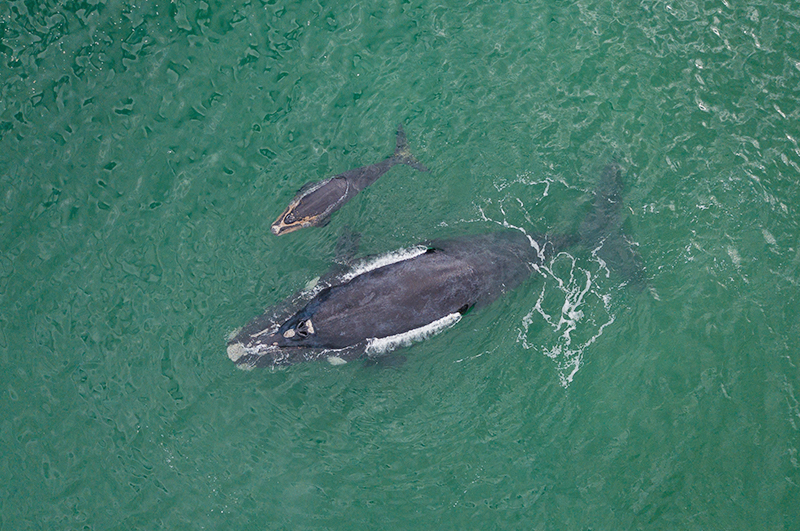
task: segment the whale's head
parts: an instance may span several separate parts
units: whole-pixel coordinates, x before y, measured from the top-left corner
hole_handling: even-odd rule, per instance
[[[319,305],[313,301],[300,309],[295,308],[281,311],[268,311],[250,321],[245,327],[229,336],[227,343],[227,355],[240,368],[268,367],[277,368],[304,362],[326,359],[334,364],[353,359],[359,355],[358,349],[333,348],[320,337],[315,326],[315,313]]]
[[[273,319],[267,314],[257,317],[241,330],[228,339],[227,356],[235,363],[243,368],[256,367],[274,367],[294,364],[315,359],[322,349],[317,343],[313,321],[310,315],[299,313],[283,322]]]
[[[272,234],[279,235],[295,231],[303,228],[315,226],[324,226],[329,222],[331,214],[343,205],[349,197],[350,186],[347,180],[341,177],[335,177],[324,181],[308,184],[299,190],[295,197],[284,211],[271,226]]]
[[[311,214],[303,214],[300,210],[300,201],[297,200],[292,202],[280,216],[276,220],[271,227],[271,232],[276,235],[281,235],[318,224],[318,216]]]

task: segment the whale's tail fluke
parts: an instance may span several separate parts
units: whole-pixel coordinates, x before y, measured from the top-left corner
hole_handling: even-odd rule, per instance
[[[420,171],[427,172],[428,168],[418,161],[411,152],[407,142],[405,133],[401,123],[398,127],[396,142],[396,149],[392,158],[393,162],[397,164],[404,164]]]
[[[603,170],[595,190],[592,210],[587,214],[579,230],[580,241],[595,252],[607,265],[612,270],[616,271],[631,285],[641,287],[646,286],[646,274],[641,258],[635,249],[635,245],[625,235],[622,230],[622,196],[624,185],[621,167],[614,161]]]

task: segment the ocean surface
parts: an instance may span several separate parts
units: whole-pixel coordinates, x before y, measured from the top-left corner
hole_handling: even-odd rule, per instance
[[[373,2],[13,0],[0,2],[0,528],[77,530],[240,529],[797,530],[800,526],[800,8],[797,2],[674,1]],[[591,205],[592,191],[604,167],[618,162],[625,178],[623,231],[646,265],[647,287],[636,289],[589,249],[576,247],[558,256],[514,291],[435,336],[388,353],[397,363],[305,363],[282,370],[239,370],[226,356],[227,335],[331,269],[345,228],[361,234],[359,258],[411,247],[425,240],[505,228],[533,233],[576,231]],[[327,226],[274,237],[269,227],[302,185],[391,156],[401,122],[414,154],[431,172],[397,166],[335,214]]]

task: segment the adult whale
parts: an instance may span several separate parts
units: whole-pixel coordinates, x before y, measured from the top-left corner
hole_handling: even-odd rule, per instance
[[[408,334],[424,335],[454,323],[471,308],[487,304],[519,284],[556,251],[568,243],[568,239],[553,239],[546,236],[530,237],[518,231],[508,230],[447,240],[432,241],[395,257],[396,261],[374,267],[337,276],[321,288],[310,300],[304,299],[288,304],[281,310],[272,310],[254,319],[228,341],[227,353],[240,366],[278,366],[326,358],[335,363],[357,358],[378,342],[402,342]]]
[[[324,226],[329,222],[332,214],[339,209],[362,190],[376,181],[391,168],[398,164],[408,165],[420,171],[429,171],[426,167],[417,161],[411,154],[402,125],[398,126],[395,151],[393,155],[378,163],[353,169],[322,181],[309,183],[302,187],[284,211],[272,225],[271,230],[276,235],[292,232],[302,228],[314,226]]]

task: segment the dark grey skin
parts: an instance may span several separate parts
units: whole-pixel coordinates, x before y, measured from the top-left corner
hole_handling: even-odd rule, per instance
[[[594,196],[593,206],[577,234],[555,237],[545,235],[531,236],[510,229],[479,235],[426,243],[427,251],[416,256],[365,272],[347,281],[341,276],[320,283],[325,287],[311,299],[295,296],[281,305],[254,319],[228,341],[227,354],[238,365],[244,367],[274,367],[325,358],[347,361],[362,356],[369,340],[393,337],[490,303],[528,278],[533,270],[547,261],[556,253],[575,245],[583,245],[596,252],[630,282],[643,282],[644,274],[641,261],[619,231],[621,215],[621,173],[617,165],[610,165],[603,173]]]
[[[402,125],[398,125],[396,149],[393,155],[379,163],[350,170],[320,182],[308,183],[301,188],[287,208],[272,225],[271,230],[276,235],[286,234],[305,227],[324,226],[330,221],[330,216],[361,191],[376,181],[391,168],[398,164],[408,165],[420,171],[429,171],[426,167],[417,161],[410,152]]]
[[[526,235],[513,229],[488,234],[426,243],[427,251],[417,256],[363,273],[348,281],[328,286],[309,301],[255,318],[228,342],[228,356],[239,365],[264,367],[286,365],[333,356],[341,360],[351,360],[361,356],[368,340],[390,337],[423,327],[448,316],[488,304],[529,277],[534,267],[541,264],[567,242],[551,240],[545,237],[537,238],[535,248]]]

